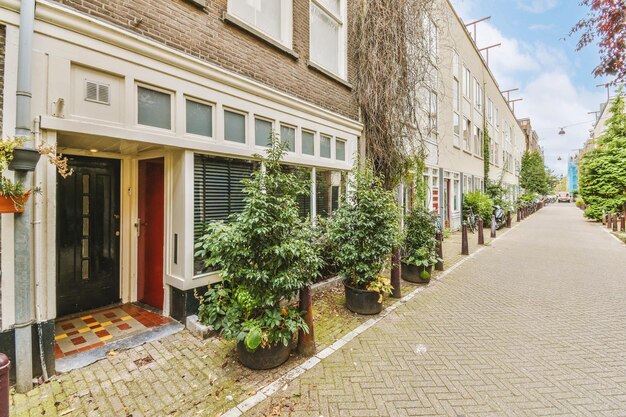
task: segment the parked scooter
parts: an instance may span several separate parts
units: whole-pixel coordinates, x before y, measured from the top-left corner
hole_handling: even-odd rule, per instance
[[[498,230],[506,224],[506,215],[504,210],[498,205],[494,205],[492,213],[494,217],[495,215],[496,227]]]

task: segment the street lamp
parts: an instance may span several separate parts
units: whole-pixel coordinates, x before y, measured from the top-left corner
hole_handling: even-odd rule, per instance
[[[558,133],[561,136],[565,135],[566,132],[565,132],[563,127],[561,127]]]

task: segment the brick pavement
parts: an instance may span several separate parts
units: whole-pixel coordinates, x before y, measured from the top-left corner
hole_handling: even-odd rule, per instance
[[[94,364],[65,374],[55,376],[52,380],[24,395],[12,393],[11,398],[11,416],[180,416],[205,415],[213,417],[234,406],[306,359],[295,355],[284,365],[274,370],[264,371],[250,371],[239,364],[235,358],[232,343],[215,338],[204,341],[198,340],[185,330],[169,337],[127,350],[117,352]],[[344,300],[343,289],[337,288],[315,297],[315,330],[318,352],[370,318],[350,313],[343,305]],[[449,267],[463,258],[460,254],[460,234],[454,233],[444,243],[445,265]],[[417,286],[403,281],[402,294],[407,294]],[[476,235],[470,234],[470,246],[472,253],[476,248]],[[394,303],[394,299],[385,299],[385,306]]]
[[[626,248],[597,225],[583,220],[581,212],[570,205],[554,205],[542,210],[427,289],[308,372],[246,414],[252,416],[507,416],[626,416]]]

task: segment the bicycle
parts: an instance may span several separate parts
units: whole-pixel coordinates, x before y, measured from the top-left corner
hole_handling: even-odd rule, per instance
[[[468,207],[468,212],[466,216],[466,222],[472,234],[477,230],[477,220],[478,216],[473,213],[473,209],[470,207]]]

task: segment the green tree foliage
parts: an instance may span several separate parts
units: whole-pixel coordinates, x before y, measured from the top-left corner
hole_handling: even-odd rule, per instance
[[[340,272],[351,286],[362,289],[373,289],[372,285],[380,282],[379,275],[389,258],[394,246],[398,244],[399,226],[399,211],[395,199],[395,193],[384,190],[381,178],[373,173],[372,163],[367,163],[362,167],[356,167],[353,171],[348,187],[349,191],[348,195],[343,197],[343,201],[339,208],[334,214],[329,230],[329,238],[335,249],[335,259],[338,264]]]
[[[546,194],[548,190],[547,183],[546,174],[542,156],[537,150],[532,152],[525,152],[521,161],[520,184],[525,191],[531,193],[537,193],[541,195]]]
[[[610,109],[612,116],[607,122],[607,130],[597,141],[598,147],[583,156],[580,168],[579,186],[581,194],[587,206],[585,213],[587,217],[598,220],[602,217],[602,209],[608,212],[626,210],[626,118],[624,96],[620,94],[613,102]]]
[[[560,180],[552,170],[546,167],[545,169],[546,183],[547,193],[555,193]]]
[[[404,219],[404,229],[405,234],[403,252],[403,262],[410,265],[423,266],[433,265],[437,262],[436,241],[435,237],[436,229],[435,223],[436,215],[421,207],[416,207],[407,214]]]
[[[314,279],[320,267],[320,259],[312,241],[312,232],[309,222],[298,217],[297,197],[308,194],[310,188],[308,182],[295,173],[286,172],[280,162],[287,146],[272,133],[272,148],[267,151],[267,158],[263,161],[265,169],[256,171],[249,180],[244,180],[245,208],[241,213],[231,216],[228,223],[218,222],[208,224],[206,232],[196,245],[196,255],[204,258],[206,265],[219,268],[222,282],[209,290],[200,300],[199,319],[204,323],[211,325],[228,339],[244,341],[248,350],[255,351],[259,346],[266,347],[280,342],[287,345],[295,332],[300,329],[309,330],[296,307],[281,308],[280,303],[297,295],[298,291]]]
[[[489,134],[488,129],[485,122],[484,130],[483,153],[484,175],[485,181],[489,181],[490,163],[490,154],[491,142]]]
[[[463,218],[466,218],[470,207],[475,215],[479,216],[488,224],[491,218],[494,203],[488,195],[477,190],[477,191],[470,192],[464,195],[463,202]]]

